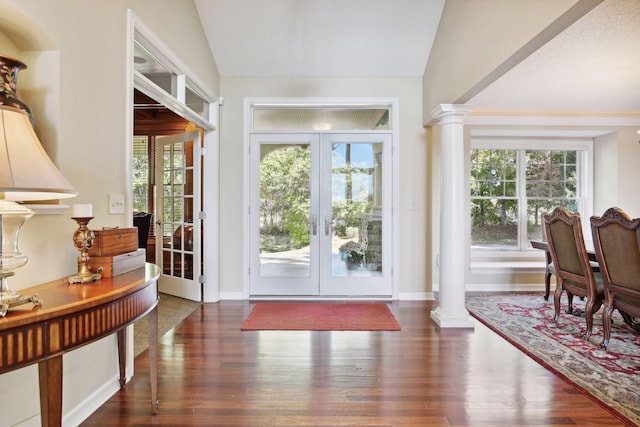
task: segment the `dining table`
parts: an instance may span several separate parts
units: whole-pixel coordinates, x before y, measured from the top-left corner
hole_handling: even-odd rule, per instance
[[[544,300],[549,300],[551,277],[554,274],[551,255],[547,241],[543,240],[530,240],[531,246],[535,249],[543,250],[545,254],[545,289]],[[593,243],[594,242],[585,240],[585,247],[594,271],[599,271],[597,264],[597,259]],[[597,265],[593,265],[594,262]]]

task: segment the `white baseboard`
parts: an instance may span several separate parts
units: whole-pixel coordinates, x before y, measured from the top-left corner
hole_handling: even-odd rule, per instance
[[[220,292],[220,300],[245,300],[247,299],[244,294],[243,292]]]
[[[467,283],[465,286],[465,291],[470,292],[524,292],[522,291],[531,292],[539,292],[543,294],[545,290],[544,287],[544,283],[507,284]],[[439,292],[439,284],[433,283],[433,292]],[[555,285],[553,282],[551,285],[551,292],[553,292]]]
[[[400,294],[393,300],[435,300],[433,292],[405,292]],[[247,300],[243,293],[239,292],[225,292],[220,294],[220,300]],[[270,297],[256,298],[265,300],[274,299],[286,299],[286,296],[281,296],[279,297]],[[366,300],[373,300],[380,299],[372,297],[370,298],[359,298]],[[324,298],[327,299],[343,300],[345,298],[338,297],[336,298]],[[306,299],[302,297],[294,297],[291,299]],[[309,300],[319,300],[315,297],[310,297]]]
[[[416,301],[431,300],[435,300],[435,296],[434,296],[433,292],[404,292],[398,294],[397,300],[412,300]]]
[[[79,425],[97,410],[113,396],[116,392],[120,391],[118,374],[113,379],[98,389],[70,411],[63,415],[62,425]],[[149,407],[149,411],[151,412],[151,407]]]
[[[530,292],[539,292],[543,294],[545,290],[544,283],[508,284],[465,284],[465,290],[469,292],[521,292],[525,291]],[[556,285],[552,284],[551,289],[551,293]]]

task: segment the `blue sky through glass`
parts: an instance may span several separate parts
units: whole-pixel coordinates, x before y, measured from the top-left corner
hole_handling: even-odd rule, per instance
[[[351,168],[353,201],[366,201],[369,195],[373,194],[374,190],[373,185],[373,171],[375,164],[373,150],[373,144],[369,143],[353,143],[349,144],[333,144],[332,173],[332,199],[335,201],[341,201],[346,199],[346,184],[347,156],[350,156],[350,163]],[[349,154],[347,148],[349,148]]]

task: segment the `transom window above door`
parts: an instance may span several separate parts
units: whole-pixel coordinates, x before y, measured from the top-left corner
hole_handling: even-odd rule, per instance
[[[252,123],[254,131],[361,131],[390,130],[389,107],[371,108],[297,108],[255,107],[253,111]]]

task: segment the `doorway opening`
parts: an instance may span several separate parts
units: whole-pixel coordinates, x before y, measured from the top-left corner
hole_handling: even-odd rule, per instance
[[[157,154],[157,140],[163,137],[188,132],[196,128],[193,124],[139,91],[134,89],[134,123],[132,183],[133,195],[132,199],[134,224],[137,218],[151,214],[146,236],[142,236],[139,243],[147,243],[143,246],[147,252],[147,262],[155,263],[156,223],[155,213],[156,203],[156,174],[155,161]]]
[[[131,129],[131,166],[129,176],[131,203],[127,202],[134,222],[136,210],[153,214],[146,245],[148,260],[162,267],[158,285],[161,292],[196,301],[215,301],[219,300],[218,261],[218,157],[217,136],[218,104],[215,97],[192,75],[182,68],[179,61],[161,41],[129,11],[130,43],[128,67],[132,77],[130,105],[134,112]],[[206,266],[202,261],[206,252],[208,261]],[[206,217],[207,234],[203,232]],[[210,154],[204,159],[205,148]],[[136,180],[143,182],[138,187]]]
[[[289,296],[293,297],[352,298],[389,298],[393,296],[394,199],[393,120],[393,102],[312,104],[290,103],[286,105],[248,101],[250,129],[248,136],[249,165],[248,226],[250,236],[248,279],[250,297]]]

